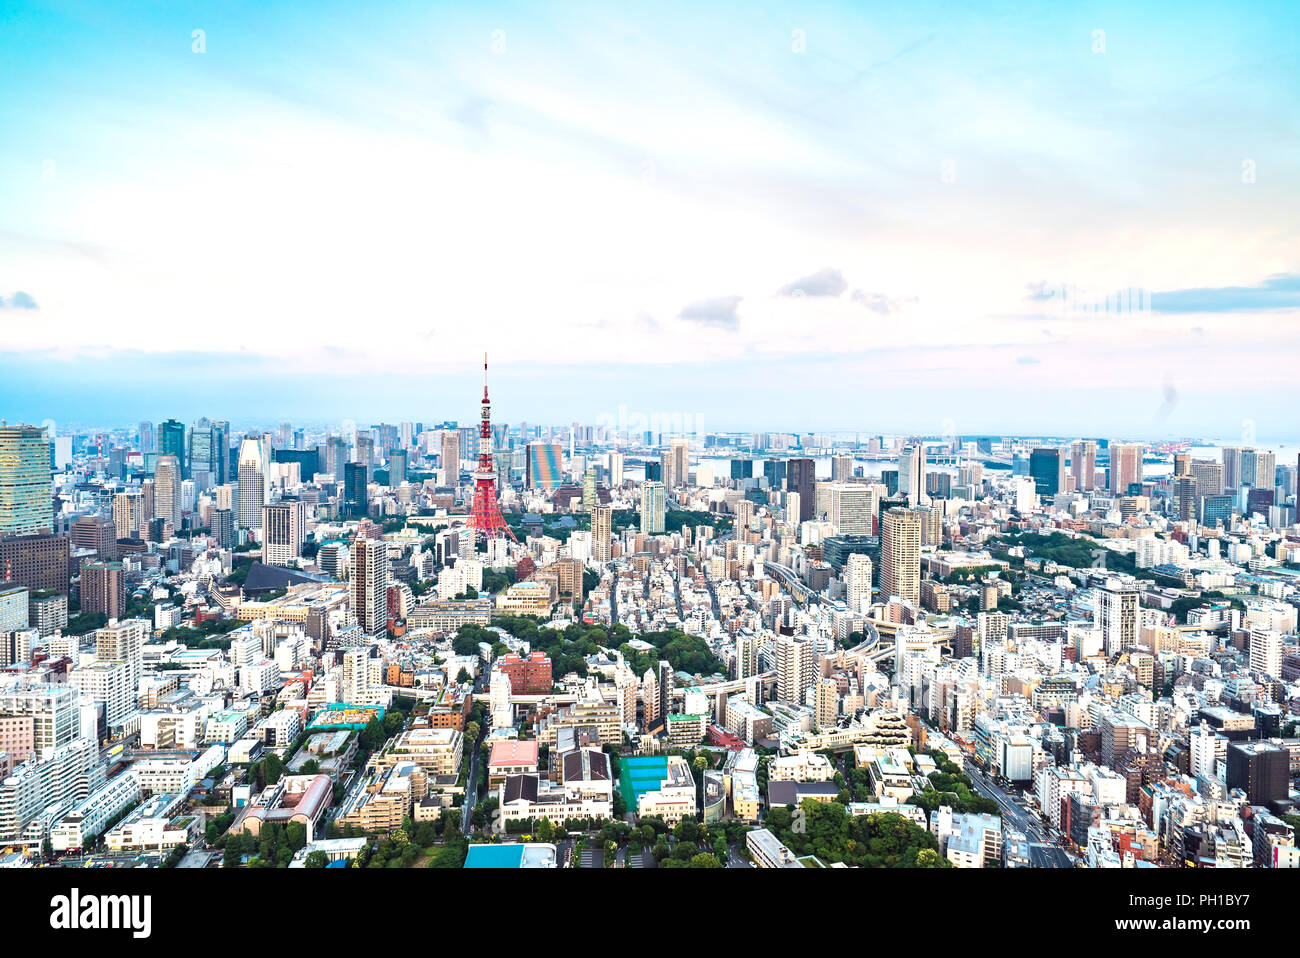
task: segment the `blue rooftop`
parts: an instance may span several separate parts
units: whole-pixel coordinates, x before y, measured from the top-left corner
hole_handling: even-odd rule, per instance
[[[467,856],[464,864],[464,868],[521,868],[524,856],[524,846],[520,844],[482,844],[469,846]]]

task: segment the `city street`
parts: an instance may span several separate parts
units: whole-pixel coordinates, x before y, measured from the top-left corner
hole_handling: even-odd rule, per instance
[[[1071,868],[1075,865],[1070,857],[1064,850],[1050,842],[1044,832],[1044,826],[1010,794],[995,784],[976,768],[968,765],[965,771],[980,794],[992,799],[998,804],[1004,823],[1025,834],[1030,844],[1031,863],[1035,867],[1060,868]]]

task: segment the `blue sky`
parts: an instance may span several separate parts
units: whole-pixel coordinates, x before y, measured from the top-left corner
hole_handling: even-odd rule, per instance
[[[132,4],[128,10],[16,2],[0,19],[0,411],[9,418],[101,424],[173,416],[316,420],[473,419],[479,356],[490,351],[501,421],[594,421],[623,407],[653,415],[691,414],[705,428],[1234,436],[1248,419],[1262,437],[1295,438],[1300,280],[1299,12],[1279,2],[1226,13],[1211,4],[662,4],[316,4]]]

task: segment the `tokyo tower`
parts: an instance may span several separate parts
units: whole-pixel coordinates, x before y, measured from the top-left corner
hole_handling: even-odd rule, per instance
[[[468,528],[482,533],[485,538],[490,539],[506,536],[517,542],[516,538],[505,521],[500,510],[497,495],[496,481],[487,379],[487,356],[485,352],[484,367],[484,389],[481,408],[478,467],[474,475],[475,487],[468,524]]]

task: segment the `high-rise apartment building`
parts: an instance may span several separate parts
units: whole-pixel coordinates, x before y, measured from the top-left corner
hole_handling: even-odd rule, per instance
[[[1249,644],[1249,666],[1252,671],[1261,673],[1273,678],[1281,677],[1283,654],[1283,641],[1281,633],[1275,629],[1251,629]]]
[[[117,558],[116,541],[118,537],[116,522],[97,516],[81,516],[72,524],[69,534],[72,544],[78,548],[94,550],[97,558],[110,561]]]
[[[228,508],[217,508],[212,511],[210,521],[210,533],[216,540],[219,547],[228,550],[233,549],[235,542],[235,528],[233,511]]]
[[[652,480],[641,483],[640,530],[643,534],[662,534],[665,530],[666,496],[664,483]]]
[[[596,562],[609,562],[612,558],[612,518],[613,510],[611,506],[597,504],[591,508],[592,557]]]
[[[137,711],[135,690],[130,685],[130,668],[126,663],[101,661],[96,661],[71,670],[67,680],[80,691],[81,695],[100,709],[104,726],[99,736],[101,741],[120,732],[125,727],[130,716]],[[87,734],[93,734],[88,730],[82,729]]]
[[[1128,495],[1129,486],[1133,483],[1140,482],[1143,475],[1144,446],[1139,443],[1111,443],[1109,447],[1110,464],[1109,469],[1109,490],[1112,496]]]
[[[759,674],[759,649],[761,642],[758,636],[752,633],[747,632],[736,636],[736,679],[745,679]]]
[[[121,617],[126,607],[125,576],[122,562],[108,562],[95,562],[84,564],[81,570],[81,608],[83,612],[103,614],[111,620]]]
[[[1078,440],[1071,445],[1070,460],[1071,473],[1073,477],[1075,491],[1091,491],[1095,489],[1097,443],[1093,440]]]
[[[782,700],[803,703],[805,691],[817,680],[816,653],[812,642],[807,636],[790,636],[780,635],[775,641],[777,684],[777,697]]]
[[[134,693],[138,688],[143,671],[143,648],[150,638],[152,626],[148,620],[138,618],[115,621],[95,631],[95,661],[122,664],[126,669],[127,687]]]
[[[138,489],[114,494],[112,508],[113,520],[119,538],[143,538],[143,493]]]
[[[849,554],[845,567],[846,600],[851,612],[855,614],[862,614],[871,605],[873,568],[871,560],[867,555],[859,553]]]
[[[350,593],[351,610],[358,624],[367,635],[376,635],[385,631],[387,626],[387,593],[389,568],[386,545],[383,540],[363,538],[358,537],[353,543],[351,552]]]
[[[732,529],[740,540],[744,542],[744,535],[750,531],[754,514],[754,503],[746,498],[735,503],[734,508],[735,517]]]
[[[292,566],[301,555],[301,549],[305,536],[305,504],[297,498],[286,498],[263,506],[262,524],[263,562],[269,565]]]
[[[21,685],[0,689],[0,728],[7,721],[25,720],[26,729],[23,736],[28,745],[27,750],[10,751],[10,760],[16,764],[45,750],[69,744],[80,736],[80,718],[77,690],[65,683],[43,683],[32,685]]]
[[[888,510],[882,515],[881,542],[881,599],[886,600],[895,596],[914,605],[920,605],[920,550],[922,534],[922,517],[915,511],[896,507]]]
[[[1095,623],[1102,632],[1105,654],[1109,657],[1134,646],[1137,639],[1139,596],[1135,583],[1113,577],[1102,587],[1096,590],[1097,596],[1094,617]]]

